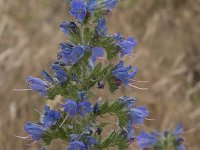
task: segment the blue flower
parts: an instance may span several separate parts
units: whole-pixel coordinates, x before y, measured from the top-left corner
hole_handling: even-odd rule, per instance
[[[88,47],[82,46],[75,46],[71,53],[71,61],[72,65],[76,64],[83,56],[85,51],[87,48]]]
[[[88,96],[86,91],[79,91],[78,93],[78,97],[80,101],[88,101]]]
[[[143,149],[152,147],[152,146],[158,142],[157,138],[155,136],[144,131],[142,131],[136,138],[137,141],[140,148]]]
[[[148,115],[149,113],[146,107],[142,106],[139,107],[130,109],[132,110],[130,110],[131,119],[131,123],[135,125],[142,125],[144,121],[144,120]]]
[[[118,43],[123,41],[125,38],[122,34],[118,33],[116,33],[112,36]]]
[[[126,96],[123,96],[118,99],[125,104],[127,104],[125,105],[129,108],[132,108],[135,104],[135,103],[137,100],[135,98]]]
[[[81,135],[75,134],[70,134],[70,142],[73,142],[79,140],[81,137]]]
[[[133,70],[131,66],[125,67],[123,67],[124,63],[123,61],[120,61],[120,63],[116,65],[116,66],[113,72],[112,72],[115,77],[119,80],[121,81],[126,85],[128,85],[130,81],[130,79],[131,79],[135,76],[137,71],[136,67],[133,68]]]
[[[91,136],[87,136],[84,142],[86,145],[87,149],[91,149],[92,147],[98,143],[96,139],[95,138]]]
[[[181,124],[177,124],[177,125],[173,133],[175,136],[183,134],[183,125]]]
[[[174,131],[173,132],[174,139],[176,144],[177,142],[178,148],[177,146],[177,150],[185,150],[186,149],[184,145],[182,143],[184,142],[184,138],[182,137],[181,137],[183,133],[183,125],[180,123],[178,124],[177,125]]]
[[[45,147],[41,147],[41,149],[39,150],[46,150],[46,148]]]
[[[42,126],[41,125],[28,122],[28,123],[25,124],[24,129],[31,137],[33,140],[40,140],[41,139],[43,135],[46,130],[47,129]]]
[[[76,32],[78,29],[77,25],[73,22],[69,22],[65,21],[61,23],[60,27],[61,29],[64,33],[64,34],[68,36],[71,32]]]
[[[133,49],[137,44],[137,42],[133,39],[135,38],[131,37],[126,40],[123,40],[118,43],[121,49],[120,48],[121,56],[122,57],[127,54],[131,54]]]
[[[98,102],[97,101],[93,107],[93,113],[98,114],[100,111],[100,106]]]
[[[78,105],[78,112],[81,117],[85,117],[86,114],[91,112],[92,110],[91,103],[89,102],[80,102]]]
[[[186,147],[182,144],[180,144],[177,148],[177,150],[186,150]]]
[[[88,0],[86,6],[87,11],[91,12],[89,13],[94,13],[95,10],[98,6],[98,2],[97,4],[96,0]]]
[[[97,59],[97,58],[102,57],[103,57],[105,53],[105,49],[101,47],[95,47],[93,48],[92,49],[92,55],[90,59],[90,64],[92,67],[93,69],[94,64]]]
[[[126,40],[124,36],[118,33],[114,34],[114,36],[112,36],[116,41],[120,48],[121,57],[125,56],[123,55],[131,54],[134,48],[137,44],[137,41],[132,37],[130,37]]]
[[[70,4],[71,7],[70,14],[74,17],[81,22],[85,19],[86,13],[86,6],[84,0],[72,0]]]
[[[43,96],[47,95],[47,91],[50,86],[49,87],[48,83],[38,78],[33,78],[35,77],[28,76],[26,79],[28,83],[28,87],[32,89],[34,91],[35,91],[39,92],[41,96]]]
[[[80,141],[73,141],[75,142],[71,142],[69,146],[68,150],[86,150],[86,147],[84,143]]]
[[[135,131],[133,129],[129,129],[127,132],[127,134],[128,132],[127,137],[129,141],[133,141],[135,138]]]
[[[110,9],[116,6],[119,1],[120,0],[103,0],[105,7],[105,8]]]
[[[51,65],[51,69],[55,72],[55,77],[58,79],[58,83],[61,84],[65,83],[67,80],[67,75],[65,71],[61,65],[56,63],[54,63]]]
[[[58,46],[60,46],[61,51],[66,51],[70,54],[74,46],[72,44],[68,43],[62,43]],[[58,57],[61,55],[57,54],[60,55]]]
[[[68,115],[71,117],[74,117],[77,113],[77,105],[76,101],[72,100],[69,100],[67,99],[65,104],[63,105],[64,109],[65,112],[69,114]]]
[[[45,79],[47,81],[51,83],[55,82],[54,81],[54,79],[50,76],[48,72],[44,70],[42,70],[41,73]]]
[[[70,64],[71,62],[71,53],[73,49],[73,45],[72,45],[68,43],[61,43],[60,46],[61,51],[58,53],[58,58],[66,65]]]
[[[125,129],[126,134],[126,138],[130,141],[133,141],[135,138],[135,131],[133,129],[131,122],[129,122],[126,130]]]
[[[97,29],[95,29],[98,34],[98,35],[102,36],[105,35],[108,30],[106,23],[106,19],[104,18],[100,18],[99,20],[98,18],[98,22],[96,28]]]
[[[58,55],[60,60],[66,65],[71,64],[73,65],[77,63],[83,56],[85,51],[86,51],[87,47],[85,46],[77,46],[73,47],[73,46],[67,43],[61,43],[60,46],[61,50]]]
[[[52,110],[51,111],[49,106],[45,106],[44,109],[44,116],[43,120],[44,124],[45,127],[49,127],[55,125],[56,125],[58,119],[60,119],[61,115],[59,111]]]

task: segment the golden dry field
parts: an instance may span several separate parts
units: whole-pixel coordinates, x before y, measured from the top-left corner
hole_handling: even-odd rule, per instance
[[[145,125],[143,129],[150,131],[154,129],[162,130],[166,129],[173,129],[177,122],[182,122],[185,127],[185,137],[188,150],[200,150],[200,0],[122,0],[121,4],[118,6],[108,18],[110,33],[120,32],[127,36],[133,35],[138,41],[138,45],[135,50],[135,57],[126,56],[127,64],[136,65],[139,70],[137,76],[137,80],[147,80],[151,82],[147,83],[136,83],[141,87],[148,87],[148,91],[143,91],[131,88],[120,88],[114,98],[123,94],[136,97],[140,103],[147,106],[150,110],[150,117],[156,120],[146,120]],[[59,43],[66,40],[66,38],[59,29],[59,23],[70,18],[67,14],[67,9],[61,0],[0,0],[0,109],[0,150],[35,150],[39,149],[37,144],[33,145],[27,145],[31,142],[16,138],[15,135],[26,136],[26,134],[23,130],[23,124],[28,121],[34,121],[38,119],[38,115],[34,110],[36,107],[42,109],[42,106],[45,102],[38,94],[30,91],[24,92],[17,92],[13,89],[26,88],[25,78],[29,75],[40,77],[40,71],[43,69],[48,69],[52,60],[56,59],[56,55]],[[49,150],[65,149],[62,142],[50,146]],[[105,91],[99,91],[98,96],[105,96]],[[107,93],[107,95],[113,96]]]

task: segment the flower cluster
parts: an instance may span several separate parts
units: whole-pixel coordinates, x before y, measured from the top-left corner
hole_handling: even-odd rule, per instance
[[[139,146],[143,149],[156,144],[159,140],[154,135],[143,132],[137,137],[134,128],[143,125],[145,119],[149,116],[149,112],[145,106],[136,106],[136,98],[123,96],[114,101],[109,99],[103,100],[100,98],[96,101],[92,97],[94,88],[103,89],[107,86],[110,92],[113,93],[122,85],[134,87],[133,82],[137,72],[137,67],[125,66],[123,59],[125,55],[130,56],[138,42],[132,37],[126,38],[122,35],[118,33],[113,35],[107,33],[108,29],[105,16],[113,10],[111,9],[115,7],[120,0],[65,0],[70,6],[70,13],[76,21],[65,21],[61,23],[60,28],[62,32],[66,35],[67,41],[61,43],[57,55],[57,59],[50,64],[51,74],[44,70],[40,71],[44,79],[35,78],[28,75],[27,79],[28,87],[34,91],[39,93],[39,95],[47,99],[56,101],[56,96],[60,94],[65,102],[60,101],[57,110],[52,109],[48,106],[45,106],[39,123],[26,123],[24,127],[32,140],[41,142],[42,146],[42,150],[55,139],[60,139],[68,142],[69,146],[66,146],[68,150],[77,150],[106,149],[113,146],[117,146],[122,150],[127,148],[129,144],[138,140]],[[116,123],[118,126],[117,130],[113,131],[106,137],[102,133],[106,128],[107,123],[98,118],[103,118],[108,114],[113,115],[118,118]],[[181,147],[181,141],[179,129],[175,130],[174,135],[177,147]],[[118,64],[106,63],[114,58],[120,59]]]
[[[140,148],[144,150],[149,149],[167,149],[171,147],[169,146],[173,146],[176,150],[184,150],[186,149],[183,143],[184,142],[184,138],[182,136],[183,132],[183,128],[182,124],[178,124],[173,132],[166,131],[162,133],[155,131],[151,133],[148,133],[144,131],[141,132],[136,138],[138,142]]]
[[[24,129],[24,130],[28,132],[30,136],[33,140],[40,140],[44,134],[44,132],[48,130],[48,128],[50,128],[52,126],[56,125],[57,121],[60,119],[61,115],[61,113],[59,111],[51,110],[49,106],[44,106],[44,112],[42,116],[42,120],[41,122],[37,124],[33,123],[29,123],[31,122],[25,124]]]

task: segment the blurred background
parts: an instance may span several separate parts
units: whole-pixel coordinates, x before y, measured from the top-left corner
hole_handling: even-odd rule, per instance
[[[183,122],[186,132],[184,135],[186,139],[186,144],[189,150],[199,150],[200,144],[200,51],[200,0],[123,0],[108,18],[110,33],[120,32],[126,36],[134,35],[139,43],[135,50],[135,57],[126,57],[127,64],[138,66],[139,70],[137,76],[137,80],[147,80],[151,82],[147,83],[136,83],[140,87],[148,87],[149,89],[145,91],[122,87],[117,93],[117,95],[125,94],[129,96],[133,96],[137,98],[140,104],[146,105],[150,110],[150,118],[156,119],[152,121],[146,121],[143,129],[150,131],[157,129],[161,131],[165,129],[173,129],[177,122]],[[51,61],[55,59],[59,43],[66,40],[59,28],[59,24],[63,21],[69,19],[65,6],[61,0],[0,0],[0,109],[0,150],[37,150],[39,145],[27,145],[31,143],[17,138],[13,135],[27,136],[23,130],[23,124],[28,121],[34,121],[38,118],[38,114],[33,110],[36,108],[42,109],[43,99],[39,97],[37,93],[30,92],[17,92],[12,89],[26,88],[25,77],[29,75],[40,77],[40,72],[43,68],[48,70]],[[52,145],[50,150],[58,149]],[[60,141],[61,148],[64,144]],[[100,95],[105,94],[100,91]]]

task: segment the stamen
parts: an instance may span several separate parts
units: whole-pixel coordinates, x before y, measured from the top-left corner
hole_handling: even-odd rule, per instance
[[[62,105],[64,105],[64,103],[62,103],[59,99],[58,102]]]
[[[107,59],[103,57],[97,57],[97,60],[104,62],[107,62]]]
[[[135,86],[131,84],[127,84],[130,86],[137,89],[142,90],[148,90],[148,88],[143,88]]]
[[[155,119],[145,118],[145,120],[152,121],[157,120]]]
[[[151,81],[147,81],[135,80],[131,79],[131,81],[135,82],[146,83]]]
[[[102,101],[102,97],[98,97],[100,98],[96,101],[98,102]]]
[[[131,54],[129,55],[126,56],[132,57],[136,57],[136,54]]]
[[[39,111],[40,110],[34,109],[35,111],[36,112],[40,114],[41,115],[43,114]]]
[[[64,119],[60,126],[59,127],[59,128],[64,124],[68,117],[68,114]]]
[[[22,139],[26,139],[26,140],[30,138],[31,137],[27,136],[26,137],[14,135],[14,137]]]
[[[19,92],[24,91],[31,91],[33,89],[14,89],[14,91],[21,91]]]

